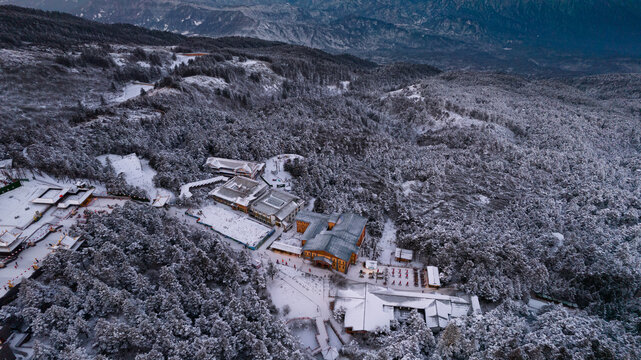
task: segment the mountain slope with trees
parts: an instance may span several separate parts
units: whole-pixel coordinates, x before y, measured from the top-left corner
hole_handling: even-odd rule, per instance
[[[413,249],[419,258],[442,269],[445,284],[479,295],[491,310],[480,316],[453,323],[449,329],[431,338],[415,323],[403,324],[363,340],[371,346],[346,348],[346,354],[355,359],[367,356],[395,357],[406,349],[418,358],[504,357],[525,358],[638,358],[641,353],[641,265],[641,163],[638,156],[641,149],[641,76],[632,74],[545,78],[466,71],[442,71],[425,65],[401,64],[378,65],[349,56],[337,56],[308,48],[243,38],[187,39],[172,46],[130,45],[136,40],[99,44],[78,44],[66,49],[25,44],[0,50],[0,86],[7,101],[1,104],[5,118],[0,124],[0,158],[13,157],[15,166],[36,169],[59,177],[86,178],[121,186],[112,170],[98,163],[94,156],[110,153],[124,155],[134,152],[148,160],[157,173],[155,185],[177,191],[182,184],[211,176],[203,164],[209,155],[259,161],[283,153],[298,153],[306,159],[288,166],[295,176],[293,189],[305,199],[314,199],[317,212],[354,211],[369,218],[369,233],[362,255],[375,257],[381,252],[377,243],[388,220],[396,226],[400,246]],[[138,97],[119,103],[99,101],[134,78],[124,75],[141,60],[158,59],[142,73],[155,82],[155,88]],[[111,234],[119,217],[151,216],[155,221],[137,228],[141,234],[178,226],[162,215],[131,207],[108,218],[94,218],[86,232]],[[537,293],[579,305],[577,310],[554,305],[538,313],[529,311],[521,304]],[[59,283],[61,290],[74,284],[58,272],[26,287],[46,290]],[[173,51],[208,52],[210,54],[170,69]],[[138,262],[146,258],[137,249],[124,249],[118,255]],[[245,272],[242,256],[229,255],[229,262]],[[26,295],[14,304],[16,316],[27,302]],[[128,244],[126,239],[103,237],[105,243]],[[97,240],[87,251],[98,251],[103,243]],[[64,255],[76,268],[77,255]],[[129,350],[104,348],[121,356]],[[176,240],[166,240],[164,247],[176,247]],[[120,296],[138,298],[118,288]],[[139,237],[123,229],[124,238]],[[399,341],[409,331],[412,341]]]

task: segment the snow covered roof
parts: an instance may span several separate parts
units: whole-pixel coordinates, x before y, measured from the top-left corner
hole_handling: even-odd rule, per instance
[[[69,190],[69,188],[63,188],[49,187],[44,189],[44,191],[36,198],[32,200],[33,203],[42,204],[54,204],[64,197],[64,196]]]
[[[53,249],[60,249],[75,250],[80,247],[80,246],[83,242],[80,236],[74,237],[69,236],[67,235],[63,235],[59,240],[56,245],[52,246]]]
[[[271,244],[270,249],[272,249],[282,251],[298,255],[302,254],[302,248],[298,246],[293,245],[277,241],[275,241]]]
[[[249,161],[212,157],[207,158],[207,160],[205,165],[213,169],[218,172],[229,175],[236,175],[254,178],[264,169],[265,165],[264,163],[253,162]]]
[[[395,258],[403,260],[410,261],[413,259],[413,251],[408,249],[396,248],[395,253]]]
[[[253,210],[266,216],[271,216],[273,215],[282,221],[304,204],[303,202],[299,197],[277,189],[270,189],[252,205],[252,210]]]
[[[58,204],[58,208],[66,208],[70,206],[79,206],[89,198],[93,193],[95,189],[91,188],[92,189],[78,189],[76,188],[73,193],[69,195],[70,191],[67,196],[63,199],[64,201]]]
[[[461,297],[444,295],[435,293],[423,293],[408,291],[396,290],[366,283],[352,285],[346,289],[338,291],[336,297],[336,307],[345,307],[345,327],[355,331],[370,331],[389,326],[390,321],[400,316],[400,309],[413,309],[422,310],[425,314],[426,323],[433,329],[443,329],[453,318],[465,316],[473,311],[471,301]]]
[[[215,189],[209,193],[209,195],[215,197],[246,207],[249,205],[266,191],[267,185],[263,182],[243,177],[236,176],[220,187]]]
[[[351,213],[346,213],[340,215],[335,225],[332,230],[337,232],[342,231],[350,234],[354,236],[360,237],[367,223],[367,219],[359,215]]]
[[[329,231],[324,231],[307,241],[303,247],[304,250],[315,251],[324,251],[347,262],[350,260],[352,254],[358,253],[358,246],[356,245],[358,238],[351,236],[344,236],[347,235],[341,232]]]
[[[16,249],[22,242],[22,230],[15,228],[7,230],[0,230],[0,253],[9,253]]]
[[[439,271],[437,267],[433,266],[427,266],[428,284],[430,286],[440,287],[441,285]]]

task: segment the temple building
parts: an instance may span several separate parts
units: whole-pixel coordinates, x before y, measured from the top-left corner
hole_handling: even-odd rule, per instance
[[[295,218],[297,231],[302,234],[301,238],[303,251],[302,256],[321,266],[329,267],[340,272],[346,273],[350,265],[356,263],[359,248],[365,236],[367,219],[361,216],[352,213],[325,215],[301,210]]]

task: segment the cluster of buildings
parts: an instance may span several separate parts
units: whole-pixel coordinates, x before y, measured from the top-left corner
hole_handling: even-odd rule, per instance
[[[356,263],[358,251],[366,233],[367,219],[358,215],[349,213],[325,215],[302,210],[305,201],[294,195],[269,186],[262,178],[265,167],[263,163],[212,157],[208,158],[205,165],[212,169],[216,175],[233,177],[208,194],[218,202],[228,205],[233,209],[244,212],[264,223],[288,230],[296,223],[296,232],[302,234],[300,246],[275,242],[272,248],[309,259],[317,265],[330,268],[347,274],[350,265]]]
[[[79,207],[86,204],[94,192],[94,188],[74,186],[68,187],[61,187],[44,183],[34,184],[26,187],[17,179],[11,186],[11,193],[2,198],[0,214],[0,267],[2,267],[27,245],[33,245],[57,228],[50,224],[35,224],[41,219],[45,212],[51,209],[62,211],[66,209]],[[76,246],[77,241],[70,242],[69,238],[63,244],[68,244],[70,248]]]
[[[425,320],[428,326],[434,331],[438,331],[446,327],[453,319],[482,312],[477,296],[453,296],[436,293],[425,293],[421,292],[397,290],[370,284],[354,284],[345,289],[338,290],[335,296],[334,307],[341,308],[345,311],[344,326],[349,333],[370,332],[382,328],[389,327],[391,321],[395,319],[401,321],[405,320],[412,311],[417,311]]]
[[[271,188],[261,178],[265,167],[264,163],[218,158],[211,157],[207,160],[206,165],[212,169],[216,174],[233,177],[221,186],[208,193],[214,200],[227,205],[234,209],[248,214],[262,222],[272,226],[278,226],[287,230],[292,227],[296,214],[304,207],[304,201],[297,196],[278,189]]]

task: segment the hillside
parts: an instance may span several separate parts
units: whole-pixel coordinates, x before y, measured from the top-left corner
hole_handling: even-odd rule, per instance
[[[403,358],[632,359],[641,357],[641,177],[641,76],[632,73],[580,77],[538,77],[489,72],[441,71],[431,66],[399,63],[380,65],[347,55],[336,55],[305,47],[240,37],[217,39],[193,38],[116,25],[106,25],[54,13],[2,7],[0,15],[12,11],[10,18],[39,19],[28,38],[0,46],[0,113],[0,159],[12,158],[16,168],[33,169],[59,178],[86,179],[134,196],[140,189],[128,187],[112,168],[97,161],[96,156],[138,154],[155,170],[154,185],[178,193],[182,184],[212,177],[204,162],[211,156],[260,161],[281,154],[298,154],[305,159],[289,165],[295,194],[311,202],[316,212],[355,212],[368,219],[367,234],[358,256],[376,259],[382,252],[380,242],[384,229],[396,228],[398,246],[413,250],[419,260],[439,267],[448,290],[479,295],[487,312],[453,321],[436,335],[414,320],[359,337],[342,348],[341,355],[351,359]],[[46,261],[51,271],[25,283],[16,301],[1,310],[3,318],[16,317],[34,328],[42,358],[178,358],[182,350],[196,358],[206,353],[229,358],[280,358],[299,349],[264,289],[268,277],[252,268],[244,250],[235,251],[213,233],[193,229],[166,212],[131,204],[106,216],[93,216],[77,230],[91,239],[82,253],[59,253]],[[538,294],[576,305],[574,309],[553,302],[534,311],[525,304]],[[3,33],[19,33],[24,22],[2,22]],[[179,214],[203,201],[196,196],[177,204]],[[132,84],[145,90],[122,98]],[[77,33],[87,33],[77,41],[60,46]],[[118,279],[115,266],[122,266],[126,279]],[[128,342],[119,342],[113,333],[121,332]]]
[[[49,10],[65,11],[85,18],[109,23],[118,22],[134,24],[150,28],[192,35],[223,36],[248,36],[309,46],[333,52],[347,52],[381,62],[406,61],[428,63],[446,69],[468,68],[498,70],[522,73],[560,73],[638,72],[640,32],[641,8],[638,3],[621,0],[604,2],[571,0],[563,1],[488,0],[484,1],[409,1],[387,0],[370,2],[354,1],[254,1],[250,0],[228,1],[224,0],[136,1],[52,1],[30,0],[13,3]]]

